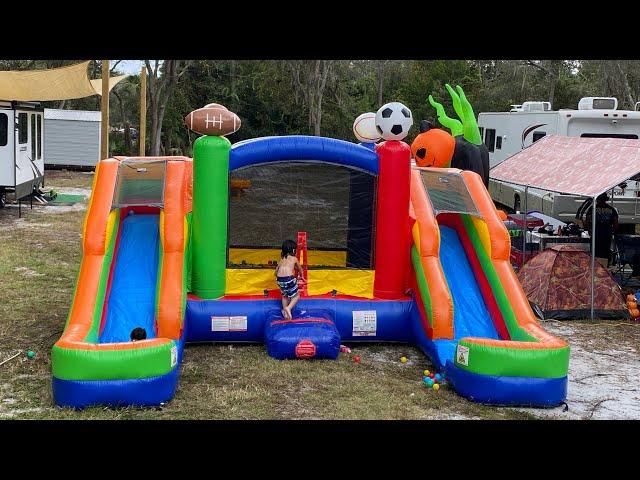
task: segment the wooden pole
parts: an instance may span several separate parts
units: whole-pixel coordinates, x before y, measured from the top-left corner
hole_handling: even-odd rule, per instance
[[[109,60],[102,60],[102,88],[101,111],[101,159],[105,159],[109,157]]]
[[[146,67],[142,66],[140,74],[140,115],[139,136],[138,134],[139,142],[139,156],[145,156],[146,128],[146,102],[147,80],[147,76]]]

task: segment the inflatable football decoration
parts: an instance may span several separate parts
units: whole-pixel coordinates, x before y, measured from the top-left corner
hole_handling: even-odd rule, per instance
[[[215,103],[211,103],[201,108],[193,111],[185,117],[185,124],[191,130],[202,135],[217,136],[225,136],[235,132],[241,127],[241,122],[238,116],[220,104]]]

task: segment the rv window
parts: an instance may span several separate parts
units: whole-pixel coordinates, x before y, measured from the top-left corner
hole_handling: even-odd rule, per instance
[[[639,139],[638,135],[634,134],[625,134],[605,133],[585,133],[580,136],[584,138],[612,138],[633,139]]]
[[[32,114],[30,115],[31,121],[31,156],[32,160],[35,160],[37,155],[36,148],[36,115]]]
[[[19,113],[18,118],[18,144],[26,144],[28,140],[28,120],[27,113]]]
[[[42,115],[37,115],[37,159],[41,159],[42,157]]]
[[[2,113],[0,113],[0,147],[5,146],[7,145],[8,139],[8,118],[6,114]]]
[[[495,129],[486,129],[485,142],[485,144],[489,152],[494,152],[495,143],[496,131]]]
[[[542,137],[546,136],[546,132],[534,132],[533,135],[533,142],[535,142],[541,138],[544,138]]]
[[[502,143],[502,136],[497,136],[496,139],[496,149],[501,149]]]
[[[481,138],[482,140],[484,137],[484,127],[479,127],[479,130]]]

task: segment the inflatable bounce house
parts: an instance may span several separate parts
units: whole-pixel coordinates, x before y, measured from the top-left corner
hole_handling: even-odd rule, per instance
[[[210,104],[187,115],[185,124],[202,135],[194,144],[194,157],[141,157],[111,158],[99,161],[83,230],[83,257],[66,329],[52,349],[53,396],[58,405],[82,408],[91,405],[157,405],[171,399],[176,391],[184,345],[189,342],[264,342],[268,354],[277,359],[337,358],[341,343],[394,341],[414,344],[427,355],[459,394],[474,401],[499,405],[556,406],[566,398],[569,346],[540,328],[509,262],[510,238],[478,173],[456,169],[412,166],[410,146],[403,142],[413,121],[410,109],[395,101],[357,119],[353,129],[362,144],[313,136],[276,136],[231,143],[224,137],[240,128],[240,118],[219,104]],[[294,239],[304,278],[299,284],[300,298],[291,319],[284,319],[274,271],[284,239]],[[231,195],[230,184],[242,185],[243,195]]]

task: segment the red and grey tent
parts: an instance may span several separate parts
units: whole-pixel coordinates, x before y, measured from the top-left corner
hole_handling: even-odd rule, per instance
[[[563,319],[582,319],[590,317],[591,301],[591,257],[581,249],[569,244],[559,244],[547,249],[537,255],[525,264],[517,275],[529,300],[540,306],[545,318]],[[605,319],[629,317],[621,289],[608,270],[598,263],[595,264],[594,317]]]

